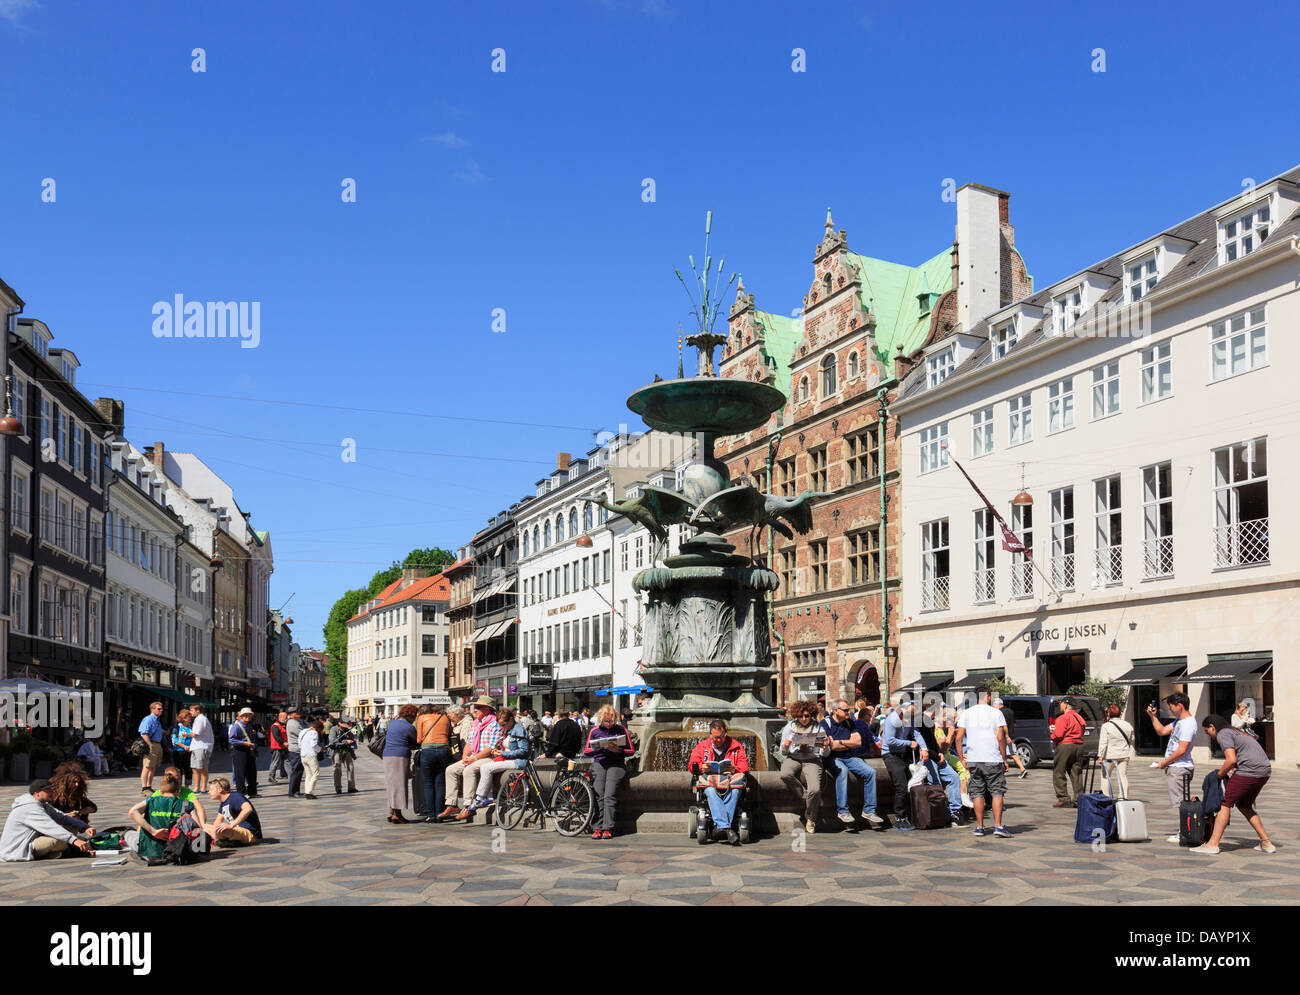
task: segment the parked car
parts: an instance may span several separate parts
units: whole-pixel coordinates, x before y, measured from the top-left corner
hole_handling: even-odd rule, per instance
[[[1060,712],[1053,706],[1060,696],[1020,695],[1003,695],[1004,706],[1015,715],[1014,745],[1026,767],[1032,766],[1041,760],[1052,761],[1055,751],[1050,736],[1050,726]],[[1096,753],[1098,749],[1099,728],[1104,719],[1103,709],[1100,700],[1094,697],[1070,695],[1086,724],[1083,743],[1086,752]]]

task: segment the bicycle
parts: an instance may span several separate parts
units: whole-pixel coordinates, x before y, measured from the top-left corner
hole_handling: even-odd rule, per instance
[[[495,804],[495,822],[504,829],[511,830],[525,823],[537,822],[539,828],[544,828],[546,819],[551,819],[557,832],[562,836],[573,837],[589,832],[595,816],[596,798],[590,771],[577,771],[575,761],[559,758],[560,767],[550,791],[549,803],[542,801],[546,796],[537,770],[530,755],[523,768],[508,772],[503,776]]]

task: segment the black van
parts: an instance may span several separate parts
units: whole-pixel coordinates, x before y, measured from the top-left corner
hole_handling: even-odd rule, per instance
[[[1053,703],[1063,696],[1003,695],[1004,708],[1013,714],[1015,719],[1012,739],[1023,763],[1029,768],[1041,760],[1051,762],[1055,751],[1050,738],[1049,723],[1055,720],[1058,712]],[[1099,740],[1099,728],[1104,719],[1104,712],[1100,700],[1094,697],[1069,695],[1086,724],[1083,742],[1085,752],[1097,753]]]

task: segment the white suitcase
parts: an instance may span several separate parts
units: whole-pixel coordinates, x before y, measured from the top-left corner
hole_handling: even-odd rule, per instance
[[[1117,838],[1119,842],[1141,842],[1149,839],[1144,802],[1120,797],[1115,804],[1117,824]],[[1108,762],[1105,770],[1108,787],[1111,783],[1110,774],[1111,762]],[[1116,777],[1116,783],[1120,780]]]

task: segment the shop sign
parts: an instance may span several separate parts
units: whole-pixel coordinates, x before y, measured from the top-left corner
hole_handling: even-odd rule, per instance
[[[569,612],[576,610],[576,603],[570,603],[570,604],[547,610],[547,616],[552,616]]]
[[[507,694],[514,695],[518,693],[518,684],[510,684],[507,688]]]
[[[1022,640],[1026,642],[1035,643],[1046,641],[1068,641],[1092,637],[1105,636],[1107,632],[1106,623],[1091,623],[1086,625],[1043,628],[1030,630],[1022,634]]]

